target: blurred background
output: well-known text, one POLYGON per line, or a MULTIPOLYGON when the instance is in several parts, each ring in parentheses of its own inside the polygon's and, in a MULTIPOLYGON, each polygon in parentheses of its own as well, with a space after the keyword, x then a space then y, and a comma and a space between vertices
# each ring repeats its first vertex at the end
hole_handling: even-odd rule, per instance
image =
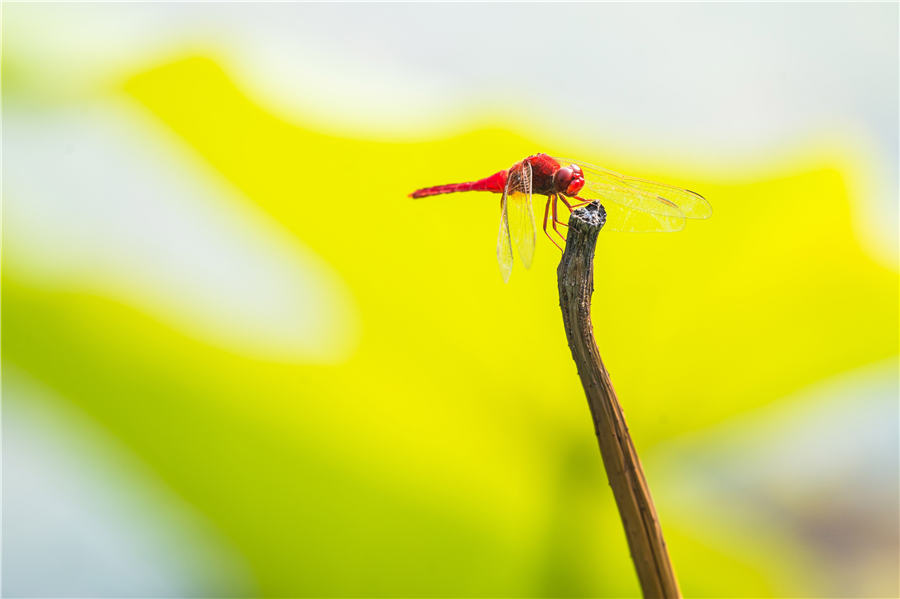
POLYGON ((559 252, 544 238, 529 272, 518 267, 504 286, 495 259, 497 196, 475 193, 411 201, 406 194, 419 187, 483 177, 541 150, 693 189, 710 198, 715 215, 676 234, 600 234, 593 313, 599 347, 609 366, 647 475, 682 590, 689 597, 894 597, 898 595, 898 6, 894 4, 4 4, 2 8, 2 274, 3 594, 10 597, 222 597, 275 596, 634 597, 639 590, 562 327, 554 276, 559 252))

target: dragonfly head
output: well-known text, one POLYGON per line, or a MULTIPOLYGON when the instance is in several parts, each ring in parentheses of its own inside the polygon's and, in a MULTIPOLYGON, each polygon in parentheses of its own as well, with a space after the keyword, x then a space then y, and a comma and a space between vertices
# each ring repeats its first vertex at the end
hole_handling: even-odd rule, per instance
POLYGON ((573 196, 577 195, 584 185, 584 177, 581 169, 578 165, 572 164, 572 165, 558 169, 554 175, 554 185, 557 192, 567 196, 573 196))

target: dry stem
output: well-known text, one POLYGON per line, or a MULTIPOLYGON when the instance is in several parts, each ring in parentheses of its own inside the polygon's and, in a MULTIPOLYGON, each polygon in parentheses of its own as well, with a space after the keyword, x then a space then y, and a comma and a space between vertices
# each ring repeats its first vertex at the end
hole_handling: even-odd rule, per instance
POLYGON ((590 312, 590 302, 593 289, 593 260, 598 233, 605 222, 605 210, 597 201, 577 210, 570 215, 567 244, 557 271, 561 306, 567 339, 588 401, 604 465, 618 508, 644 597, 651 598, 680 598, 680 594, 655 510, 639 459, 629 434, 622 410, 602 361, 594 338, 590 312))

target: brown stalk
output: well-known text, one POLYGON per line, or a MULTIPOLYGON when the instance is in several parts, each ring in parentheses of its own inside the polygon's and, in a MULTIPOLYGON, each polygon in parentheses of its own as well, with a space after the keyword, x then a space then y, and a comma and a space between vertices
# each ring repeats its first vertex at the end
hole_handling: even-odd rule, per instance
POLYGON ((606 212, 597 201, 576 210, 570 216, 566 247, 557 271, 560 301, 567 340, 588 401, 602 458, 620 515, 643 595, 647 598, 681 598, 680 593, 642 467, 628 431, 623 413, 594 339, 590 310, 590 303, 593 290, 593 260, 598 234, 605 222, 606 212))

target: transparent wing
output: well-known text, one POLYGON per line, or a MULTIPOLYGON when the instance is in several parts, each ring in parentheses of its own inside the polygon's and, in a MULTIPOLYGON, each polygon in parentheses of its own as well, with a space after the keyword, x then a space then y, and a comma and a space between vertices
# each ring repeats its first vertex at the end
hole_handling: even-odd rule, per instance
POLYGON ((628 232, 673 232, 682 230, 685 226, 687 220, 682 216, 669 216, 656 214, 628 208, 619 203, 600 200, 606 211, 607 217, 603 230, 607 231, 628 232))
POLYGON ((519 257, 525 267, 530 268, 533 260, 536 242, 536 230, 532 200, 532 169, 530 163, 523 161, 510 168, 505 191, 509 229, 510 235, 519 257))
POLYGON ((528 268, 532 265, 536 241, 536 231, 531 197, 532 179, 531 165, 524 161, 509 168, 507 182, 501 200, 501 215, 497 246, 497 258, 505 283, 509 280, 513 262, 512 249, 513 243, 524 266, 528 268))
POLYGON ((713 212, 707 200, 693 191, 647 180, 620 174, 588 163, 561 158, 556 158, 562 164, 576 164, 582 169, 585 179, 585 185, 579 196, 588 199, 598 199, 606 206, 611 203, 615 203, 625 208, 664 217, 702 219, 709 218, 713 212))
POLYGON ((497 257, 501 272, 504 282, 508 282, 511 273, 513 261, 509 225, 507 213, 508 209, 507 196, 505 192, 501 199, 501 213, 500 224, 497 243, 497 257))

